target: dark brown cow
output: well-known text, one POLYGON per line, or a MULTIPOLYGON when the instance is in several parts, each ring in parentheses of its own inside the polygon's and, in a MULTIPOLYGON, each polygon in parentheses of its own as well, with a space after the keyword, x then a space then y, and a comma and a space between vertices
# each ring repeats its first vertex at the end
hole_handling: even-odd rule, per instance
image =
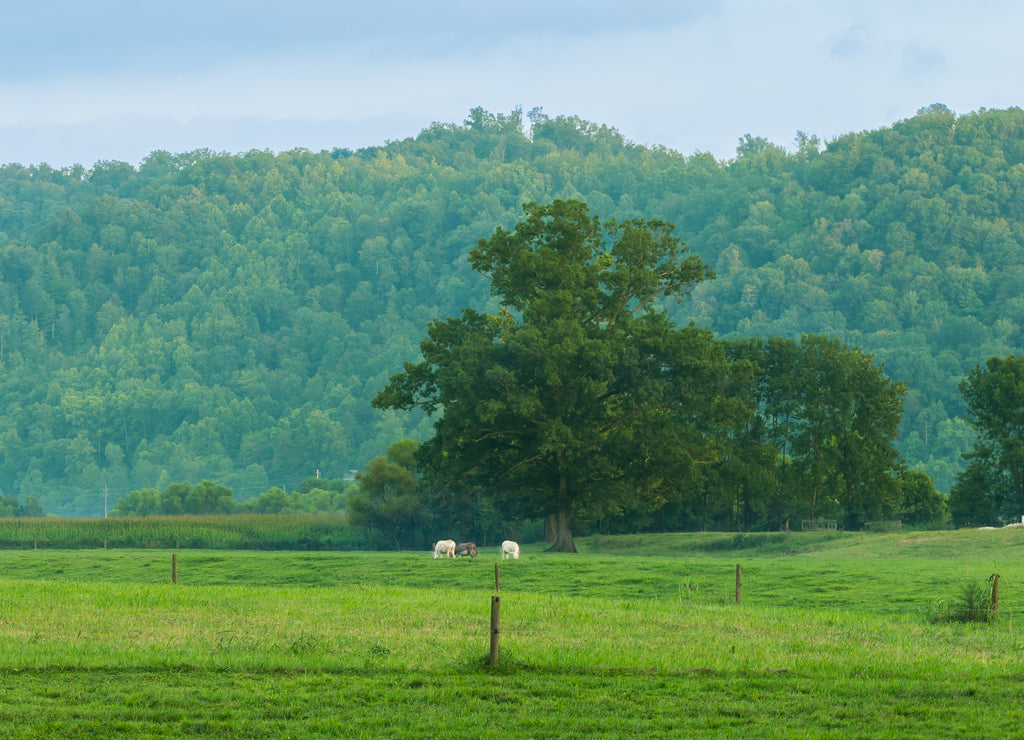
POLYGON ((473 543, 459 543, 456 547, 455 554, 459 556, 465 556, 476 557, 478 553, 477 546, 473 543))

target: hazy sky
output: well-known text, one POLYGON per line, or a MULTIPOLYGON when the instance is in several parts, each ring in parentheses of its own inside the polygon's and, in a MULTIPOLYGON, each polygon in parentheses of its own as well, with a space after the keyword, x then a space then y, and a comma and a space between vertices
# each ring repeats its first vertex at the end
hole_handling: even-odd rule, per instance
POLYGON ((348 0, 34 0, 5 7, 0 55, 0 163, 67 165, 117 159, 136 165, 153 150, 183 151, 204 148, 220 151, 357 148, 413 136, 434 121, 461 123, 477 105, 495 114, 541 107, 548 116, 573 115, 616 128, 631 142, 732 158, 739 138, 748 133, 790 148, 799 130, 826 141, 844 133, 887 126, 937 102, 959 113, 1024 105, 1024 46, 1017 38, 1024 23, 1024 4, 1014 0, 778 0, 521 0, 514 2, 348 0))

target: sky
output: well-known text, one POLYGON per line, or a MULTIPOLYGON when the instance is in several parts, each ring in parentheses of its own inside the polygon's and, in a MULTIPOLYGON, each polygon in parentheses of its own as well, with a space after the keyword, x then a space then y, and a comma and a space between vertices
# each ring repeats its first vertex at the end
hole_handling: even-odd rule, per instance
POLYGON ((633 143, 731 159, 742 136, 749 134, 792 150, 798 131, 826 142, 846 133, 887 127, 937 102, 959 113, 1024 106, 1024 45, 1017 39, 1024 24, 1024 4, 1014 0, 668 0, 520 0, 514 4, 461 0, 274 0, 35 0, 6 7, 0 59, 0 165, 14 162, 62 167, 112 160, 137 165, 154 150, 181 152, 204 149, 222 152, 355 149, 413 137, 433 122, 462 124, 473 107, 504 114, 541 108, 548 117, 566 115, 613 127, 633 143))

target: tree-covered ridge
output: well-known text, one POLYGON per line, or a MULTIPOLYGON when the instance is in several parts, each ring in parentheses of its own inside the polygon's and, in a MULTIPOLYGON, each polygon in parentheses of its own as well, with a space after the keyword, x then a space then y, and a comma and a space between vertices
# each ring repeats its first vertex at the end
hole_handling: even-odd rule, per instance
POLYGON ((416 359, 423 325, 472 305, 493 310, 486 286, 465 258, 478 239, 516 221, 526 200, 581 199, 605 217, 663 219, 717 273, 671 314, 730 338, 829 334, 882 360, 889 376, 908 385, 900 446, 908 465, 923 465, 944 491, 973 439, 956 383, 986 357, 1020 352, 1024 307, 1021 213, 1024 182, 1024 112, 1016 109, 957 116, 939 105, 888 128, 843 136, 825 145, 802 134, 792 154, 756 137, 745 137, 731 162, 631 144, 613 129, 573 118, 472 111, 463 125, 435 124, 413 138, 359 151, 152 154, 137 168, 117 161, 57 170, 44 166, 0 166, 0 466, 0 491, 38 499, 49 513, 101 514, 104 488, 116 497, 132 489, 165 489, 172 481, 214 479, 248 499, 276 486, 288 491, 313 474, 342 478, 403 437, 426 438, 427 420, 373 411, 368 401, 405 362, 416 359))
POLYGON ((1020 218, 1024 210, 1024 111, 984 111, 960 118, 941 106, 933 106, 888 129, 840 137, 822 150, 815 141, 802 137, 794 155, 760 141, 727 167, 729 181, 746 184, 743 210, 724 211, 690 240, 691 247, 711 261, 719 279, 698 289, 693 317, 725 336, 795 336, 801 332, 824 332, 867 350, 884 363, 889 375, 908 384, 901 448, 909 464, 924 466, 946 491, 973 434, 961 417, 963 405, 956 383, 989 355, 1019 352, 1024 314, 1024 232, 1020 218))

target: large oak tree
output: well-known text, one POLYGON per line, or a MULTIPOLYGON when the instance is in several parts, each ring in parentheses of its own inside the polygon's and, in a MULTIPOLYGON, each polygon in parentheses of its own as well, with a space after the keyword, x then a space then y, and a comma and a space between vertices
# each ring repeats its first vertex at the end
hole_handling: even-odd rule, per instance
POLYGON ((422 409, 436 416, 434 436, 421 447, 422 468, 440 485, 470 485, 526 516, 556 516, 557 536, 551 550, 575 552, 571 523, 576 513, 600 516, 638 507, 661 505, 677 488, 688 467, 704 455, 696 418, 714 414, 726 374, 724 354, 709 333, 695 328, 677 329, 664 313, 665 299, 679 299, 711 273, 700 259, 689 254, 669 223, 653 220, 599 221, 583 202, 557 200, 548 205, 526 204, 525 219, 511 231, 499 228, 469 253, 473 268, 491 280, 491 292, 502 308, 495 316, 465 308, 460 317, 431 321, 421 346, 422 362, 407 364, 373 400, 377 408, 422 409))

